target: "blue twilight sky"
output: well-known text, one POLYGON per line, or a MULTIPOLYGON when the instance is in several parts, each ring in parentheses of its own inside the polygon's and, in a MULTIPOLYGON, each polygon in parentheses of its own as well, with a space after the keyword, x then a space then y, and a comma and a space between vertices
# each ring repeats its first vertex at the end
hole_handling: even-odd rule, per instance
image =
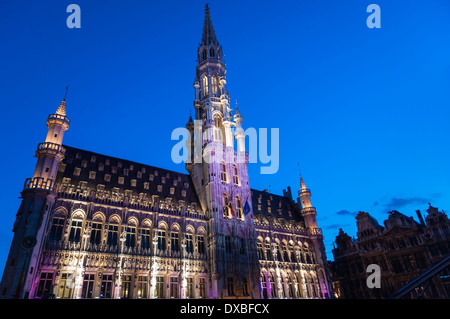
MULTIPOLYGON (((298 161, 307 186, 311 188, 313 205, 317 208, 319 227, 323 228, 328 257, 332 259, 332 243, 341 227, 351 235, 356 235, 355 211, 365 210, 382 222, 392 208, 416 219, 415 209, 425 210, 429 202, 445 211, 450 209, 449 128, 450 82, 450 1, 446 0, 363 0, 245 1, 210 1, 211 15, 216 33, 226 55, 228 87, 233 104, 238 100, 245 128, 280 128, 280 170, 275 175, 260 175, 260 163, 249 166, 251 187, 280 194, 289 184, 296 196, 299 186, 298 161), (375 3, 381 6, 381 30, 366 27, 367 5, 375 3)), ((166 1, 84 0, 24 1, 0 0, 0 92, 2 147, 0 192, 2 196, 2 222, 0 226, 0 267, 2 272, 13 234, 11 230, 20 201, 19 196, 25 179, 32 176, 37 158, 33 157, 37 144, 45 140, 47 115, 55 111, 64 95, 64 88, 68 83, 67 113, 72 125, 64 138, 64 144, 185 173, 184 165, 171 162, 170 152, 175 142, 170 139, 172 129, 184 126, 193 107, 196 51, 202 33, 205 1, 181 0, 166 1), (71 2, 81 6, 81 29, 68 29, 66 8, 71 2)))

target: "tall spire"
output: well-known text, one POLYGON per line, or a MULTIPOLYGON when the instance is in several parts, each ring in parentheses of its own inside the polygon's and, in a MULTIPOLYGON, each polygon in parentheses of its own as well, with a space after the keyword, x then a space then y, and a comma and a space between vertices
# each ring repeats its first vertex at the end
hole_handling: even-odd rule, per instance
POLYGON ((215 45, 216 47, 219 46, 215 33, 210 15, 210 11, 207 3, 205 6, 205 16, 204 25, 201 44, 207 46, 211 44, 215 45))

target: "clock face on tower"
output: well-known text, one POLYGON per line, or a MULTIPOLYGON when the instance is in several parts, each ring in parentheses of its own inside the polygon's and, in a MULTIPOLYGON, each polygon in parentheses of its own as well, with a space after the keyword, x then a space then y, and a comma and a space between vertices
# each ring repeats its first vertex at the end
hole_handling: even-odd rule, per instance
POLYGON ((35 237, 31 235, 27 235, 29 236, 26 236, 22 239, 21 244, 24 249, 29 249, 33 248, 36 244, 37 241, 35 237))

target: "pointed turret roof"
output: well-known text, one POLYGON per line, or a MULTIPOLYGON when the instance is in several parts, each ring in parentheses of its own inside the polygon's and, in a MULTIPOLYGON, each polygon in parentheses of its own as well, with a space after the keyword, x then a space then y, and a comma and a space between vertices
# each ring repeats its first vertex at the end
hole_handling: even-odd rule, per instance
POLYGON ((65 102, 68 90, 68 86, 66 86, 65 94, 63 99, 58 108, 56 112, 56 114, 64 116, 66 116, 66 111, 65 102))
POLYGON ((56 114, 64 116, 66 116, 65 99, 65 97, 59 106, 56 112, 56 114))
POLYGON ((305 191, 307 191, 307 188, 301 175, 300 177, 300 188, 302 192, 305 191))

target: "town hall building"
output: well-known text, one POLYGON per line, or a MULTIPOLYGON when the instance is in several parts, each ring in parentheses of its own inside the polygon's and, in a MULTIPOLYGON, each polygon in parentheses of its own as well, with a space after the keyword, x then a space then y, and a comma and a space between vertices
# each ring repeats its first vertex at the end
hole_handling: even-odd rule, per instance
POLYGON ((242 116, 238 109, 232 115, 226 79, 222 48, 215 35, 208 6, 206 6, 203 33, 198 49, 198 64, 196 68, 194 113, 185 126, 193 137, 197 124, 203 130, 200 157, 207 160, 199 160, 193 141, 188 142, 190 158, 186 162, 186 174, 76 148, 63 144, 63 138, 70 125, 70 106, 63 100, 54 114, 49 115, 47 121, 48 131, 44 142, 38 144, 36 152, 37 162, 33 177, 26 179, 21 195, 22 200, 13 226, 14 235, 0 286, 0 298, 282 298, 331 298, 331 290, 322 233, 316 222, 316 211, 310 200, 311 193, 301 178, 298 197, 294 199, 290 187, 283 191, 283 196, 251 188, 247 166, 249 159, 246 150, 242 116))

